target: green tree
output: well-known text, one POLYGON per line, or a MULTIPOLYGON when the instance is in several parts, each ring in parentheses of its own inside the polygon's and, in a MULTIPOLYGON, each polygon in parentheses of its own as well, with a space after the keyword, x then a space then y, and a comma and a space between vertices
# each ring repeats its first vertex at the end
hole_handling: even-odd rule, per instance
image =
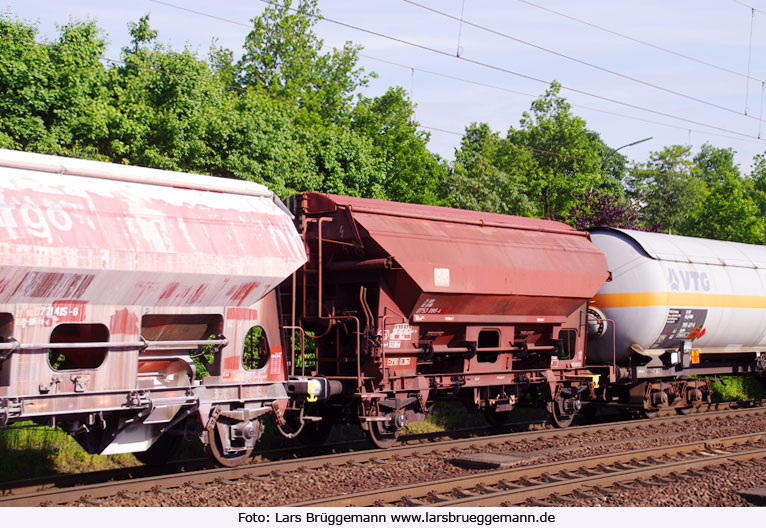
POLYGON ((700 152, 695 155, 693 159, 693 166, 692 170, 695 176, 700 179, 708 185, 713 185, 722 184, 731 179, 740 177, 740 170, 734 160, 735 152, 732 148, 719 148, 706 143, 701 147, 700 152))
POLYGON ((693 173, 707 185, 707 193, 704 199, 695 206, 682 230, 683 234, 726 240, 753 243, 763 243, 766 226, 764 214, 759 206, 759 195, 756 188, 757 179, 742 178, 738 165, 734 162, 735 152, 730 148, 719 148, 706 143, 694 158, 693 173))
POLYGON ((651 154, 648 162, 634 166, 626 180, 632 199, 640 204, 643 226, 648 229, 677 233, 687 220, 690 213, 705 196, 706 186, 704 182, 695 176, 693 170, 694 163, 691 159, 691 148, 687 146, 673 145, 651 154))
POLYGON ((628 174, 628 161, 627 157, 605 143, 597 132, 590 130, 585 131, 591 142, 595 145, 598 150, 598 154, 601 160, 601 168, 602 178, 599 186, 588 190, 591 192, 596 192, 601 195, 612 196, 619 200, 624 200, 626 196, 625 191, 625 180, 628 174))
POLYGON ((96 145, 106 137, 108 119, 111 112, 104 87, 106 71, 100 60, 106 45, 94 22, 72 22, 59 28, 60 36, 56 42, 35 43, 38 32, 37 28, 4 14, 0 18, 0 141, 0 146, 46 153, 92 157, 98 157, 96 145))
POLYGON ((749 178, 752 191, 752 197, 759 210, 761 218, 766 218, 766 155, 756 155, 754 159, 754 165, 749 178))
POLYGON ((519 129, 510 128, 506 141, 509 149, 505 155, 506 163, 518 164, 526 174, 525 187, 537 206, 539 214, 545 218, 553 218, 558 215, 566 215, 578 197, 583 195, 588 189, 600 187, 604 180, 604 172, 601 160, 601 142, 587 130, 585 121, 571 113, 571 107, 560 94, 560 85, 554 82, 541 99, 533 101, 530 112, 526 112, 521 120, 519 129))
POLYGON ((239 82, 242 86, 265 91, 271 94, 294 102, 327 120, 334 121, 347 119, 354 91, 366 84, 368 77, 358 65, 360 47, 347 41, 342 49, 334 49, 328 53, 322 53, 323 41, 314 33, 313 28, 320 16, 317 0, 298 0, 296 8, 292 8, 293 0, 283 0, 281 4, 271 5, 259 16, 252 19, 253 29, 246 38, 243 55, 237 64, 239 82))
POLYGON ((735 152, 729 148, 719 148, 706 143, 694 157, 689 146, 673 145, 651 155, 648 163, 635 167, 628 178, 634 199, 641 204, 645 226, 655 225, 666 231, 684 235, 753 243, 763 243, 765 228, 763 211, 760 207, 758 189, 758 162, 751 178, 743 178, 734 160, 735 152))
MULTIPOLYGON (((532 215, 535 211, 534 206, 525 194, 521 176, 518 172, 509 173, 499 169, 504 143, 497 133, 491 131, 489 125, 473 123, 467 128, 459 149, 456 150, 456 158, 453 171, 444 182, 443 193, 451 206, 458 208, 519 215, 532 215)), ((517 166, 511 165, 512 170, 517 166)))
POLYGON ((221 150, 227 134, 222 127, 231 126, 235 100, 225 86, 216 79, 207 62, 187 48, 179 52, 171 50, 156 41, 157 32, 150 28, 148 16, 143 16, 139 22, 129 25, 133 46, 122 48, 123 65, 110 69, 109 90, 113 95, 113 105, 119 111, 110 124, 111 140, 105 149, 107 156, 114 161, 129 163, 171 170, 183 170, 228 175, 220 171, 221 150))
MULTIPOLYGON (((619 200, 623 199, 622 177, 625 171, 625 159, 605 144, 597 133, 588 129, 582 119, 572 114, 570 106, 560 94, 560 85, 554 82, 542 97, 532 102, 530 112, 525 112, 518 129, 510 128, 505 138, 501 138, 485 124, 473 125, 467 129, 460 147, 456 152, 454 171, 450 178, 447 195, 451 203, 457 206, 491 211, 544 217, 577 222, 569 213, 593 192, 619 200)), ((579 206, 576 211, 580 214, 584 211, 579 206)))
POLYGON ((766 224, 758 206, 751 196, 751 186, 738 175, 725 174, 721 182, 713 187, 712 189, 691 213, 682 234, 699 237, 758 244, 766 243, 766 224))
POLYGON ((129 32, 132 38, 131 43, 133 44, 132 53, 136 54, 139 50, 156 41, 158 35, 158 31, 151 28, 149 24, 150 15, 146 14, 140 18, 138 22, 128 22, 129 32))
POLYGON ((57 147, 48 127, 51 119, 51 110, 52 88, 48 81, 54 72, 50 62, 49 49, 39 46, 35 42, 38 32, 37 28, 13 19, 4 13, 0 19, 0 112, 2 116, 0 123, 0 147, 16 149, 34 149, 44 152, 55 152, 57 147))
POLYGON ((388 90, 384 95, 373 98, 361 98, 354 109, 352 124, 352 129, 372 141, 375 156, 385 163, 385 177, 383 183, 383 195, 390 200, 414 203, 439 204, 438 188, 447 176, 448 168, 446 163, 427 149, 430 134, 418 130, 418 124, 413 120, 414 108, 402 87, 395 87, 388 90))

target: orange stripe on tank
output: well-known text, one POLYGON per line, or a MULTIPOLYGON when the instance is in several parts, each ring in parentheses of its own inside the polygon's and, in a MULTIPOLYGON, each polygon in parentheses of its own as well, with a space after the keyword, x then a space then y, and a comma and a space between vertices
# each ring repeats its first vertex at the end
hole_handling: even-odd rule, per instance
POLYGON ((593 306, 599 308, 609 308, 663 306, 705 307, 712 308, 751 308, 766 309, 766 296, 755 296, 697 293, 671 292, 635 292, 633 293, 620 293, 598 294, 593 298, 593 306))

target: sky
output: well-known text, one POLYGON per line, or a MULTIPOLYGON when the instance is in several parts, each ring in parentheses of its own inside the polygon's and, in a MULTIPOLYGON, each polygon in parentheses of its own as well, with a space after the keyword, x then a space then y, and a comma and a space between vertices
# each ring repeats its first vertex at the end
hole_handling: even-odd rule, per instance
MULTIPOLYGON (((743 173, 749 172, 754 155, 766 152, 766 107, 766 0, 577 0, 319 0, 319 7, 325 19, 317 23, 315 31, 328 47, 339 47, 349 40, 363 46, 360 65, 377 75, 363 91, 366 96, 382 95, 390 86, 403 86, 416 105, 416 120, 431 134, 429 149, 451 160, 465 128, 473 122, 485 122, 504 137, 509 127, 518 127, 523 113, 556 79, 575 113, 610 146, 636 162, 645 162, 651 153, 671 144, 690 145, 695 153, 704 144, 734 149, 743 173), (653 138, 633 146, 620 147, 647 138, 653 138)), ((0 0, 0 9, 39 26, 41 38, 56 39, 58 26, 73 20, 94 19, 108 37, 108 58, 119 59, 120 48, 129 44, 128 23, 149 12, 152 28, 159 30, 159 41, 179 50, 187 45, 205 57, 212 43, 232 49, 238 58, 252 18, 267 8, 263 0, 133 0, 127 3, 98 0, 0 0)))

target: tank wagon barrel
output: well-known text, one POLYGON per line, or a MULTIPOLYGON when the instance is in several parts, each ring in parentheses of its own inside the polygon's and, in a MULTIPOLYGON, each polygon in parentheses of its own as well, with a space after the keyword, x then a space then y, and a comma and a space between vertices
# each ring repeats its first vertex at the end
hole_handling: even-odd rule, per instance
MULTIPOLYGON (((676 349, 679 364, 685 355, 689 365, 704 365, 706 358, 766 351, 766 247, 737 243, 615 229, 598 229, 591 232, 592 241, 606 253, 612 277, 598 292, 591 305, 615 321, 617 332, 616 350, 618 363, 624 367, 640 356, 650 359, 676 349), (696 350, 693 364, 691 350, 696 350)), ((603 340, 594 339, 589 350, 589 358, 595 361, 610 361, 612 352, 603 340)))
POLYGON ((762 373, 766 362, 766 247, 746 244, 619 229, 598 228, 591 231, 591 239, 606 255, 613 280, 604 284, 590 304, 592 321, 604 318, 611 320, 610 329, 602 325, 589 339, 588 362, 593 365, 616 362, 624 388, 630 387, 631 395, 621 398, 651 409, 670 404, 685 406, 710 394, 708 381, 692 381, 688 376, 699 375, 762 373))
POLYGON ((33 418, 44 423, 61 425, 92 453, 144 452, 144 458, 159 461, 179 442, 179 431, 197 417, 197 432, 217 461, 230 466, 247 458, 263 430, 262 419, 270 415, 282 422, 290 400, 321 397, 326 381, 288 378, 289 349, 284 348, 274 288, 305 262, 305 253, 288 211, 268 189, 256 183, 11 151, 0 150, 0 424, 33 418))

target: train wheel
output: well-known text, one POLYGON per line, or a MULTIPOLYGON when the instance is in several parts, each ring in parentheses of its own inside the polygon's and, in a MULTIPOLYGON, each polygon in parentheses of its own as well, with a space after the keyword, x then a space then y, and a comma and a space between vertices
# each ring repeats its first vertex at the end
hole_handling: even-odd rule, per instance
POLYGON ((649 410, 643 409, 642 411, 641 409, 641 414, 644 418, 651 419, 655 418, 659 416, 659 410, 649 410))
POLYGON ((561 406, 558 402, 554 401, 555 402, 548 402, 547 407, 548 413, 553 425, 559 428, 564 428, 568 427, 572 424, 575 414, 565 414, 560 410, 561 406))
POLYGON ((676 413, 680 415, 688 415, 690 414, 694 411, 694 407, 679 407, 675 408, 676 413))
POLYGON ((373 421, 368 422, 365 431, 367 437, 370 442, 377 447, 382 449, 386 449, 390 447, 397 441, 401 427, 404 425, 404 414, 400 411, 391 413, 387 416, 382 412, 378 402, 375 401, 373 411, 370 415, 372 417, 385 417, 389 419, 385 420, 373 421))
MULTIPOLYGON (((223 446, 223 434, 229 434, 230 425, 216 423, 213 428, 209 432, 209 440, 206 449, 209 456, 218 464, 224 467, 235 467, 246 463, 253 455, 255 441, 250 445, 243 445, 238 450, 227 453, 223 446)), ((256 420, 257 427, 262 431, 262 424, 256 420)))
POLYGON ((368 422, 368 427, 366 431, 366 435, 369 441, 378 448, 384 449, 391 448, 397 440, 399 435, 399 431, 391 428, 381 421, 376 421, 372 422, 368 422))

